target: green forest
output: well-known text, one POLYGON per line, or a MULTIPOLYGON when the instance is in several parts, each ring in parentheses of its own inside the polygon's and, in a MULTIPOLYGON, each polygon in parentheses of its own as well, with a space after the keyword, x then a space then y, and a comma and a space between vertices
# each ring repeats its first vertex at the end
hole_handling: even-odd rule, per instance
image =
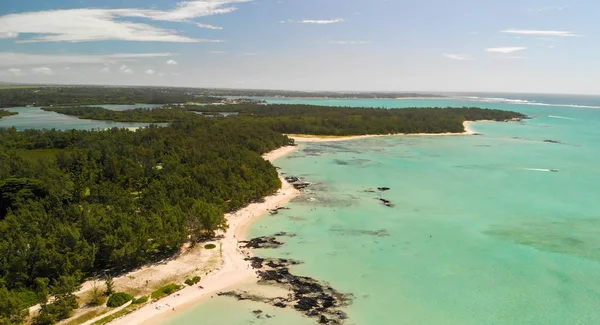
POLYGON ((45 107, 41 110, 56 112, 62 114, 74 116, 85 119, 121 122, 136 122, 159 123, 165 123, 180 120, 196 118, 198 114, 186 109, 177 107, 173 108, 166 107, 158 108, 140 108, 129 110, 119 111, 111 110, 100 107, 74 106, 67 106, 63 107, 45 107))
POLYGON ((490 120, 501 121, 525 118, 523 114, 508 111, 484 109, 473 107, 451 108, 414 108, 392 109, 335 107, 305 105, 266 105, 245 103, 233 105, 209 105, 205 106, 191 105, 150 109, 138 109, 122 111, 114 111, 98 107, 80 107, 76 106, 58 107, 48 107, 42 109, 86 119, 131 122, 164 123, 184 119, 196 119, 201 117, 191 111, 202 112, 205 116, 220 117, 222 113, 237 113, 226 118, 230 119, 244 121, 260 128, 266 128, 277 132, 289 134, 333 135, 337 136, 374 134, 415 133, 439 133, 450 132, 459 133, 464 131, 463 121, 490 120))
POLYGON ((241 104, 239 105, 226 105, 194 107, 188 107, 190 109, 207 113, 222 112, 234 112, 239 113, 235 118, 248 120, 275 131, 290 134, 332 135, 338 136, 376 134, 415 133, 441 133, 450 132, 459 133, 464 131, 463 121, 487 120, 502 121, 526 118, 524 114, 508 111, 485 109, 474 107, 450 108, 408 108, 396 109, 372 108, 330 107, 309 105, 283 104, 275 105, 241 104))
POLYGON ((200 96, 200 92, 189 89, 174 88, 122 87, 75 87, 57 86, 55 87, 25 88, 12 88, 0 89, 0 108, 13 107, 20 107, 29 105, 36 106, 67 105, 88 105, 111 104, 134 104, 138 103, 151 104, 164 104, 194 102, 199 103, 208 103, 219 102, 223 98, 200 96))
POLYGON ((13 115, 17 115, 19 113, 13 112, 8 112, 10 111, 0 109, 0 119, 4 117, 13 115))
POLYGON ((261 158, 260 154, 291 143, 286 136, 254 125, 243 120, 200 118, 192 121, 183 120, 171 123, 169 127, 151 127, 133 132, 121 129, 102 131, 0 130, 0 247, 0 324, 18 324, 26 314, 23 308, 42 302, 42 310, 34 324, 50 324, 66 317, 77 304, 71 294, 85 277, 108 273, 113 274, 172 255, 187 241, 196 242, 212 236, 216 230, 227 227, 223 213, 238 209, 279 189, 281 185, 275 167, 261 158), (49 296, 57 297, 53 303, 46 303, 49 296))

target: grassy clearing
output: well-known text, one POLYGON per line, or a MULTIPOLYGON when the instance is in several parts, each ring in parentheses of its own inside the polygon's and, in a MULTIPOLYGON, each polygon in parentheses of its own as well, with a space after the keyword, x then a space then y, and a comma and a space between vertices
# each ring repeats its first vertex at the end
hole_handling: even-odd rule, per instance
POLYGON ((156 300, 162 298, 171 294, 181 289, 181 286, 176 284, 169 284, 158 289, 151 294, 151 298, 156 300))
POLYGON ((102 314, 104 310, 98 309, 96 309, 88 312, 63 324, 64 325, 76 325, 84 323, 102 314))

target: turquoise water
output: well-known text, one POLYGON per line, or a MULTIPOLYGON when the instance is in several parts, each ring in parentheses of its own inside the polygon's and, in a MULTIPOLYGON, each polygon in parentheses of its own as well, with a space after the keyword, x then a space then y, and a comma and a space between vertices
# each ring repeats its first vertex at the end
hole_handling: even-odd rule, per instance
MULTIPOLYGON (((598 97, 577 98, 554 96, 539 97, 514 95, 500 101, 498 96, 481 96, 477 99, 411 100, 272 100, 277 102, 386 107, 429 106, 474 106, 515 110, 537 117, 522 123, 474 123, 473 128, 483 136, 422 137, 406 136, 366 139, 353 141, 302 145, 302 150, 275 163, 287 174, 300 176, 316 185, 288 205, 292 209, 263 217, 250 228, 251 236, 268 235, 281 231, 295 232, 297 237, 283 238, 286 245, 277 250, 255 252, 264 256, 292 257, 305 262, 292 271, 326 281, 339 290, 354 294, 354 302, 347 310, 350 317, 348 324, 366 325, 413 324, 447 325, 516 324, 599 324, 600 320, 600 192, 600 113, 598 97), (392 187, 388 193, 368 193, 364 190, 381 186, 392 187), (383 197, 396 204, 393 208, 384 207, 376 197, 383 197), (546 143, 542 140, 557 140, 563 144, 546 143)), ((197 324, 199 319, 209 319, 212 325, 272 324, 303 325, 312 322, 296 313, 278 314, 276 318, 256 320, 250 311, 256 306, 216 297, 180 315, 166 324, 197 324)), ((259 309, 271 311, 271 307, 263 306, 259 309)))
MULTIPOLYGON (((9 116, 0 119, 0 128, 5 128, 14 127, 18 130, 31 129, 55 129, 59 130, 78 129, 86 130, 112 128, 114 127, 123 128, 136 128, 148 126, 148 123, 129 123, 100 121, 80 119, 76 117, 61 114, 54 112, 40 110, 40 107, 15 107, 13 108, 7 108, 6 110, 19 113, 18 115, 9 116)), ((124 109, 155 107, 152 105, 138 104, 140 105, 101 105, 107 109, 118 110, 126 110, 124 109)))

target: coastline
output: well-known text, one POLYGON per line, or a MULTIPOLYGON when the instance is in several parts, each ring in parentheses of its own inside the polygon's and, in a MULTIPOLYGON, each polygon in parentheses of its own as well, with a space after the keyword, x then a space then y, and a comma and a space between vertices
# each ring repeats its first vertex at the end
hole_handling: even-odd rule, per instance
MULTIPOLYGON (((199 302, 225 289, 241 283, 253 281, 256 277, 255 271, 245 259, 252 253, 248 250, 238 248, 238 240, 244 240, 246 231, 252 222, 269 211, 288 202, 300 193, 279 175, 282 182, 282 188, 272 195, 264 198, 264 202, 251 204, 237 212, 226 215, 229 226, 222 239, 217 243, 220 247, 223 264, 211 273, 203 277, 199 284, 204 288, 200 289, 196 286, 189 286, 177 292, 177 296, 172 295, 154 303, 150 303, 131 313, 109 323, 120 325, 153 324, 161 324, 166 319, 194 306, 199 302), (170 307, 157 309, 157 305, 167 305, 170 307)), ((299 149, 297 146, 285 146, 263 155, 264 159, 272 162, 299 149)))
MULTIPOLYGON (((252 222, 270 210, 285 204, 294 198, 300 193, 280 175, 279 177, 282 183, 282 188, 272 195, 264 198, 264 202, 251 204, 237 212, 226 215, 229 227, 223 234, 223 238, 216 242, 221 255, 218 259, 221 264, 207 275, 202 277, 200 285, 204 288, 200 289, 196 286, 189 286, 177 292, 177 296, 172 295, 156 302, 150 303, 124 316, 109 322, 114 325, 134 325, 141 324, 160 325, 170 318, 196 305, 203 300, 231 287, 246 283, 252 283, 256 277, 254 270, 245 259, 253 255, 249 249, 240 249, 237 241, 246 239, 246 233, 252 222), (157 309, 158 304, 164 307, 157 309)), ((347 141, 368 138, 394 136, 444 136, 471 135, 476 133, 470 128, 470 122, 466 121, 462 123, 466 132, 458 133, 442 133, 430 134, 426 133, 408 134, 392 134, 331 137, 322 137, 295 135, 288 135, 298 143, 347 141)), ((299 146, 286 146, 262 155, 265 160, 272 162, 298 150, 299 146)), ((181 256, 163 266, 170 270, 179 268, 178 262, 186 256, 181 256)), ((89 324, 110 314, 105 314, 83 324, 89 324)), ((169 280, 164 274, 162 279, 152 279, 156 281, 169 280)))
POLYGON ((416 133, 406 134, 402 133, 394 134, 365 135, 351 136, 323 136, 301 135, 287 135, 291 138, 298 143, 332 142, 347 141, 360 139, 381 137, 396 136, 452 136, 473 135, 477 133, 471 128, 472 121, 464 121, 463 124, 465 131, 461 133, 416 133))

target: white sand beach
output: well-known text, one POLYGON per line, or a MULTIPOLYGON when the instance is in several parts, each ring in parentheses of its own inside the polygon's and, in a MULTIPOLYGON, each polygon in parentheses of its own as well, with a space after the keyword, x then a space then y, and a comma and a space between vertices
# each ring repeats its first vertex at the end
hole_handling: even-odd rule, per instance
POLYGON ((428 133, 394 134, 369 135, 349 136, 325 136, 317 137, 309 135, 287 135, 292 138, 298 143, 330 142, 334 142, 354 140, 368 138, 380 137, 395 136, 447 136, 468 135, 472 135, 476 133, 470 127, 470 121, 464 121, 463 125, 465 129, 465 132, 459 133, 428 133))

